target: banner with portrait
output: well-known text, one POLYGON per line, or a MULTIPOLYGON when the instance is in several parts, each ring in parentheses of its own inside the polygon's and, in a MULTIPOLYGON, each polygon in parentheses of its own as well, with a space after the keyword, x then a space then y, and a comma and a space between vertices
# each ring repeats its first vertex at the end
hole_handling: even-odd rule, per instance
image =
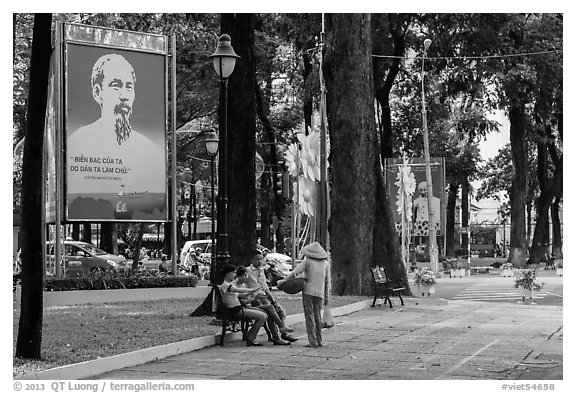
MULTIPOLYGON (((412 227, 410 231, 413 236, 418 236, 422 237, 429 236, 429 225, 430 216, 428 208, 426 174, 426 167, 424 158, 407 158, 407 163, 414 176, 415 184, 415 189, 412 202, 412 216, 411 214, 412 227)), ((432 206, 434 218, 434 223, 437 235, 441 236, 445 234, 446 210, 445 171, 444 158, 435 157, 430 159, 433 191, 432 200, 432 206)), ((398 169, 403 163, 403 159, 399 158, 386 159, 385 163, 386 185, 391 204, 395 206, 394 202, 400 193, 396 180, 398 169)), ((400 236, 402 232, 402 219, 397 209, 392 208, 392 211, 397 233, 400 236)))
POLYGON ((96 28, 89 26, 67 25, 65 31, 65 48, 64 52, 65 88, 65 153, 64 157, 66 194, 65 216, 67 221, 167 221, 167 156, 166 151, 167 109, 167 46, 150 47, 149 42, 162 42, 162 36, 153 35, 150 40, 146 40, 146 34, 96 28))

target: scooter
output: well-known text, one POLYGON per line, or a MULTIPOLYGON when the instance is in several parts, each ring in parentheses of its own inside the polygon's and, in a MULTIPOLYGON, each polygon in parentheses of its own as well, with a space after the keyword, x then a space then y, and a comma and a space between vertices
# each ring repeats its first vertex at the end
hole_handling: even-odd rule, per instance
POLYGON ((277 286, 277 282, 287 277, 277 268, 276 263, 277 262, 271 261, 267 261, 267 265, 264 270, 268 285, 270 288, 275 287, 277 286))

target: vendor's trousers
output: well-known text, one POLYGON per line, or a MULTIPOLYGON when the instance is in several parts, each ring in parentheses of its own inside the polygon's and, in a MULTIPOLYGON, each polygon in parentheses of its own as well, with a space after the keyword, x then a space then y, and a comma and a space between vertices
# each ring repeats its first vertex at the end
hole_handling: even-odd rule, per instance
POLYGON ((302 296, 306 328, 310 346, 315 347, 322 344, 322 339, 321 335, 322 325, 321 318, 322 298, 304 294, 302 296))

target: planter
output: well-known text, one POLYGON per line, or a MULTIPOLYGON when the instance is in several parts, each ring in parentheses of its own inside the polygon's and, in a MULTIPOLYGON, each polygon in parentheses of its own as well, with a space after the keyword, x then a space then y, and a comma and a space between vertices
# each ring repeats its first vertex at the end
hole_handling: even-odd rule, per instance
POLYGON ((430 297, 430 296, 435 294, 435 285, 427 285, 419 284, 421 285, 416 285, 416 290, 417 294, 422 296, 423 297, 430 297))
POLYGON ((518 303, 525 303, 530 302, 530 304, 536 304, 534 297, 535 291, 528 289, 521 288, 517 290, 521 299, 518 303))
POLYGON ((512 277, 514 276, 514 272, 513 269, 504 269, 503 271, 502 269, 501 276, 504 277, 512 277))
POLYGON ((563 276, 563 268, 557 268, 556 270, 556 274, 559 276, 563 276))
POLYGON ((466 273, 465 269, 451 269, 450 272, 450 277, 453 278, 461 278, 465 277, 466 273))

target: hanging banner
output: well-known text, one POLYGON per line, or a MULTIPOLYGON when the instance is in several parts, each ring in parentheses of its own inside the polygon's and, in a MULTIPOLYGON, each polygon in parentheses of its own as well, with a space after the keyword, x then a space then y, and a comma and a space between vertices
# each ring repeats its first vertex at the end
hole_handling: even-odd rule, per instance
MULTIPOLYGON (((416 186, 412 202, 412 218, 411 216, 412 227, 411 232, 413 236, 429 236, 429 215, 427 195, 426 170, 425 162, 423 158, 409 158, 407 161, 415 180, 416 186)), ((444 158, 439 158, 435 157, 430 159, 431 163, 431 169, 433 190, 432 201, 434 216, 434 223, 437 235, 441 236, 445 234, 446 210, 445 175, 445 171, 444 158)), ((396 183, 396 176, 398 172, 398 167, 402 166, 403 160, 401 159, 392 158, 385 161, 386 186, 391 201, 395 201, 398 194, 399 196, 399 189, 396 183)), ((393 216, 398 236, 402 235, 402 219, 396 208, 392 210, 393 216)))
POLYGON ((167 97, 167 38, 162 36, 97 28, 90 26, 66 25, 64 65, 65 71, 65 124, 66 220, 71 221, 167 221, 167 167, 166 163, 167 97))
POLYGON ((57 91, 57 86, 56 82, 57 78, 56 69, 57 66, 54 54, 51 58, 46 111, 45 130, 45 155, 46 159, 45 164, 45 219, 46 223, 56 223, 56 204, 58 200, 56 185, 57 169, 56 151, 57 153, 56 142, 57 135, 56 114, 59 106, 57 91))

